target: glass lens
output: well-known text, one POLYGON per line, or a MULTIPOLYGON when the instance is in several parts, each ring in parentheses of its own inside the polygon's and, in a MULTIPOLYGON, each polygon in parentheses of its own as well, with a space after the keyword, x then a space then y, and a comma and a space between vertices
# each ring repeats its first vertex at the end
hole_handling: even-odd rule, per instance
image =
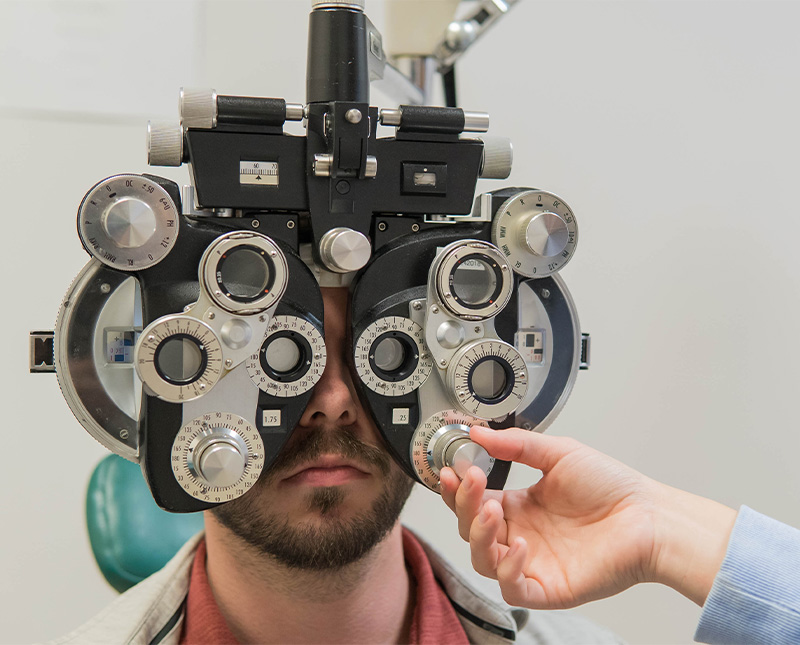
POLYGON ((270 279, 270 267, 261 251, 248 247, 237 247, 228 252, 218 266, 217 273, 217 279, 219 283, 231 297, 243 300, 254 300, 264 295, 270 279))
POLYGON ((481 399, 488 401, 493 401, 499 398, 505 392, 508 382, 506 372, 501 364, 494 360, 489 359, 477 365, 472 373, 471 386, 475 395, 481 399))
POLYGON ((381 340, 375 348, 374 355, 374 361, 376 366, 385 373, 389 374, 399 369, 404 363, 406 357, 405 348, 399 340, 389 337, 381 340))
POLYGON ((485 261, 478 258, 470 258, 459 265, 454 271, 452 277, 452 289, 455 295, 463 302, 469 305, 478 305, 487 303, 495 292, 497 285, 496 275, 491 265, 485 261))
POLYGON ((300 349, 294 341, 289 338, 283 337, 279 337, 270 343, 266 349, 265 357, 268 365, 277 373, 285 374, 294 371, 299 365, 301 358, 301 353, 300 349))
POLYGON ((196 339, 186 336, 170 338, 163 342, 158 349, 156 360, 156 366, 160 374, 170 382, 181 384, 187 384, 192 382, 200 376, 203 365, 203 348, 196 339))

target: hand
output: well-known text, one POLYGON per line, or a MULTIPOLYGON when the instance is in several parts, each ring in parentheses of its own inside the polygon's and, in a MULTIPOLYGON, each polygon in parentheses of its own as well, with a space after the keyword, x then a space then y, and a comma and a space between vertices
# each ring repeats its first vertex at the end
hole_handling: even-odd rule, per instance
POLYGON ((663 485, 574 440, 515 429, 496 431, 474 426, 470 437, 496 458, 519 462, 543 471, 541 481, 524 490, 486 491, 486 478, 479 468, 471 468, 462 483, 451 469, 441 471, 442 498, 457 515, 461 537, 470 543, 473 565, 480 574, 497 579, 508 604, 539 609, 571 607, 620 592, 638 582, 656 581, 668 584, 702 605, 724 555, 735 512, 714 502, 663 485))

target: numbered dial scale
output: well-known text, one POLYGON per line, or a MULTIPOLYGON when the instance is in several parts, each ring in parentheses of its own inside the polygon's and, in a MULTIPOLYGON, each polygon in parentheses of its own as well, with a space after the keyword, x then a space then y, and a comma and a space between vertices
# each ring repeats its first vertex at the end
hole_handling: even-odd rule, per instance
POLYGON ((411 458, 414 469, 421 482, 431 490, 439 492, 440 486, 439 473, 444 466, 452 467, 462 478, 470 466, 475 465, 479 467, 488 475, 491 471, 495 460, 480 446, 469 440, 469 428, 474 425, 485 425, 485 422, 453 410, 444 410, 432 416, 416 429, 411 444, 411 458))
POLYGON ((135 348, 135 366, 140 379, 157 397, 170 402, 182 402, 195 399, 210 391, 222 375, 222 350, 220 342, 213 330, 202 321, 189 317, 175 314, 162 317, 152 323, 141 333, 135 348))
POLYGON ((419 388, 427 379, 432 369, 433 364, 431 356, 424 348, 424 333, 422 327, 410 319, 398 316, 391 316, 378 319, 369 325, 359 337, 354 349, 354 361, 357 373, 365 385, 376 393, 386 396, 400 396, 419 388))
POLYGON ((574 254, 578 240, 577 220, 568 205, 553 193, 532 190, 518 193, 504 203, 495 216, 492 231, 493 240, 507 258, 516 273, 533 278, 551 275, 564 267, 574 254))
POLYGON ((258 431, 245 419, 233 413, 214 412, 196 418, 181 428, 173 443, 171 457, 172 470, 177 482, 190 496, 203 501, 215 503, 231 501, 241 496, 255 484, 264 467, 264 445, 258 431))
POLYGON ((177 239, 179 220, 176 205, 166 191, 159 185, 143 176, 125 174, 106 178, 93 187, 85 196, 78 211, 78 231, 82 243, 89 253, 108 266, 125 271, 141 270, 155 265, 169 253, 177 239))
POLYGON ((324 371, 326 363, 326 350, 322 335, 312 323, 296 316, 281 315, 274 317, 269 326, 267 335, 258 352, 249 357, 245 364, 250 379, 257 387, 268 394, 278 397, 288 397, 300 395, 312 388, 320 379, 324 371))

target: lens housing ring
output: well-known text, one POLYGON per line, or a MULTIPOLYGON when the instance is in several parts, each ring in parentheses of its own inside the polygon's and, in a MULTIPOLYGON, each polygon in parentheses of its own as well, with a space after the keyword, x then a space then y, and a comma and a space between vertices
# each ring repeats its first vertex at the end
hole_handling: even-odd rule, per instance
POLYGON ((481 320, 494 316, 504 308, 512 295, 513 287, 512 273, 500 250, 490 243, 476 240, 464 240, 452 244, 445 248, 437 259, 434 271, 437 298, 448 311, 459 318, 467 320, 481 320), (491 270, 496 283, 490 294, 481 303, 470 303, 460 296, 454 287, 456 270, 463 269, 470 260, 480 262, 491 270))
POLYGON ((282 296, 286 289, 288 278, 288 265, 282 250, 269 238, 259 233, 235 231, 218 237, 206 250, 200 262, 200 272, 201 284, 213 302, 230 313, 245 315, 259 313, 274 305, 282 296), (221 277, 221 268, 234 252, 248 250, 258 254, 264 263, 268 274, 263 294, 257 297, 245 297, 236 295, 226 289, 221 277))

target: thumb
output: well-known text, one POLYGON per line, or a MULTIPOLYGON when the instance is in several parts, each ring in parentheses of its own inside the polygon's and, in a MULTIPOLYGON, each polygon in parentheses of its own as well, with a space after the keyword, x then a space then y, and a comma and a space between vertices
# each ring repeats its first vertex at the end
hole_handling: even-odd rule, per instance
POLYGON ((538 469, 546 473, 554 467, 565 456, 582 447, 580 443, 573 439, 567 437, 547 436, 537 432, 524 430, 517 428, 498 430, 473 425, 470 432, 470 438, 488 451, 490 455, 498 459, 521 463, 538 469))

